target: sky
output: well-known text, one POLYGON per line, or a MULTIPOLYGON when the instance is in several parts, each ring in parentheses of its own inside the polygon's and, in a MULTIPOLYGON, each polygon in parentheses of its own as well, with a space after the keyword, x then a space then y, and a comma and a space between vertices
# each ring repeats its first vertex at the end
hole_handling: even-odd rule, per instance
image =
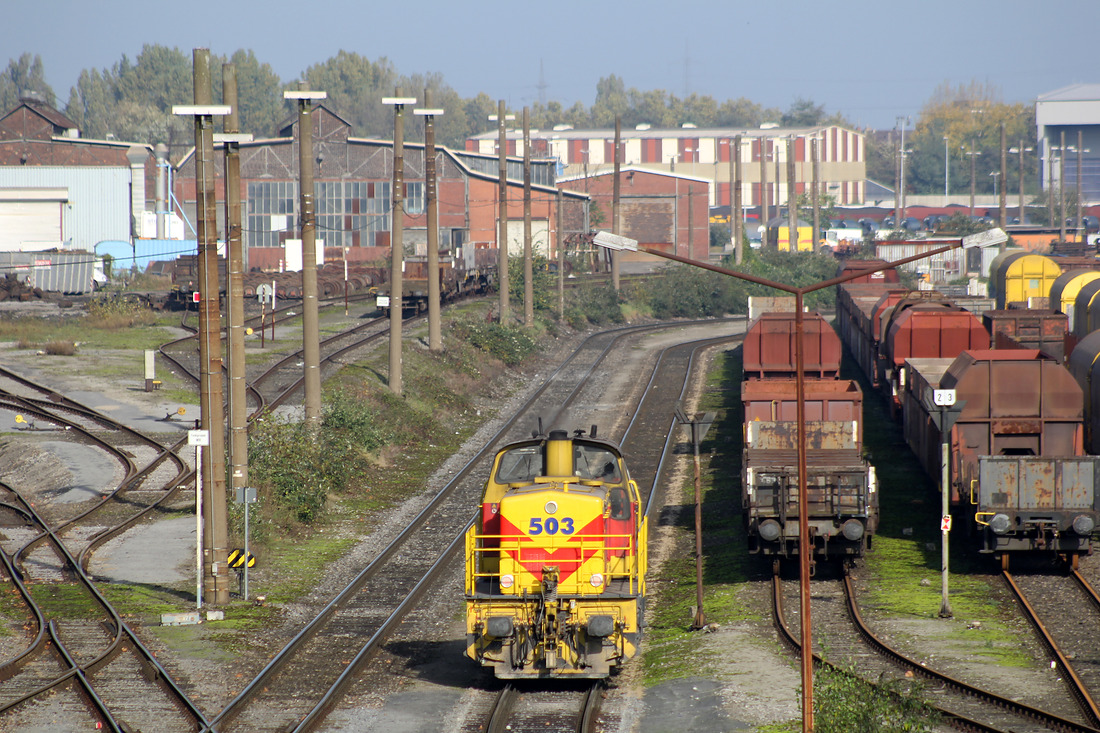
POLYGON ((0 33, 0 64, 28 52, 41 56, 49 82, 63 107, 82 69, 109 69, 125 55, 133 60, 147 43, 175 47, 189 55, 198 46, 224 56, 249 48, 287 83, 343 49, 372 59, 388 58, 400 74, 437 73, 464 98, 483 92, 515 109, 544 100, 592 105, 598 80, 613 74, 622 78, 627 88, 662 89, 681 98, 692 92, 722 100, 742 98, 783 111, 801 98, 842 114, 858 127, 893 129, 901 116, 913 124, 938 86, 978 83, 999 91, 1002 102, 1033 104, 1037 96, 1076 83, 1100 83, 1096 40, 1100 19, 1098 0, 1049 0, 1044 3, 1015 0, 926 0, 914 3, 801 0, 703 0, 606 2, 602 0, 560 0, 556 3, 426 0, 417 3, 322 0, 310 4, 280 0, 257 2, 197 0, 172 4, 133 0, 4 0, 4 21, 0 33))

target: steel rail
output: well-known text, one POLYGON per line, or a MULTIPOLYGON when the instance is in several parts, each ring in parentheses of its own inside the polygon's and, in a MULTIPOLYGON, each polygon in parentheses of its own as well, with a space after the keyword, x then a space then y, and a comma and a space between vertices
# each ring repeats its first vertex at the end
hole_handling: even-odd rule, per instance
POLYGON ((153 654, 123 620, 115 608, 102 594, 55 532, 22 495, 10 488, 5 487, 15 495, 19 503, 48 537, 55 551, 75 575, 80 584, 106 613, 113 628, 113 635, 108 648, 89 663, 75 666, 73 670, 38 690, 0 707, 0 713, 40 695, 65 681, 73 674, 83 674, 85 670, 93 673, 123 651, 121 646, 124 638, 128 640, 138 652, 143 664, 156 671, 155 680, 180 708, 195 721, 195 725, 204 725, 208 722, 202 712, 175 682, 153 654))
MULTIPOLYGON (((289 663, 294 652, 320 629, 337 610, 348 602, 405 544, 431 516, 459 483, 470 475, 476 466, 490 454, 508 431, 525 416, 525 412, 552 384, 556 376, 564 370, 590 342, 609 333, 616 333, 616 339, 644 328, 658 328, 658 326, 635 326, 592 335, 585 339, 575 350, 544 382, 500 429, 486 441, 486 446, 465 464, 445 486, 430 500, 428 504, 394 539, 387 547, 381 550, 368 565, 302 629, 212 721, 212 729, 229 722, 240 713, 244 705, 277 673, 289 663)), ((606 348, 600 358, 609 352, 606 348)))
MULTIPOLYGON (((604 360, 614 344, 627 336, 643 330, 661 330, 685 324, 652 324, 625 327, 590 335, 574 351, 544 382, 486 443, 485 447, 462 468, 430 501, 417 517, 385 548, 323 609, 265 667, 213 720, 210 730, 217 730, 218 726, 227 724, 242 712, 244 705, 282 669, 289 663, 294 652, 309 638, 316 634, 324 623, 359 591, 370 577, 376 574, 404 545, 430 517, 460 482, 464 480, 485 457, 493 453, 507 431, 511 429, 554 382, 555 378, 596 339, 612 336, 610 344, 601 351, 596 363, 604 360)), ((332 703, 333 694, 329 693, 313 712, 307 713, 308 725, 303 718, 296 730, 307 730, 322 718, 325 711, 332 703)), ((476 511, 472 511, 470 519, 454 539, 451 547, 456 549, 476 517, 476 511)), ((356 659, 362 660, 373 653, 368 644, 360 652, 356 659)), ((336 683, 342 686, 344 678, 352 673, 350 664, 336 683)), ((388 628, 400 619, 395 616, 384 622, 388 628)), ((575 399, 579 391, 574 389, 569 399, 575 399)), ((593 367, 586 371, 585 377, 591 374, 593 367)), ((422 578, 417 589, 425 582, 422 578)), ((407 606, 408 599, 400 605, 407 606)))
POLYGON ((507 733, 517 694, 514 684, 507 681, 495 697, 488 717, 488 721, 485 727, 486 733, 507 733))
MULTIPOLYGON (((801 641, 791 630, 786 620, 782 598, 782 589, 777 563, 773 568, 772 585, 773 619, 779 632, 781 641, 797 654, 801 654, 801 641)), ((1006 733, 1001 730, 942 709, 930 703, 925 703, 940 715, 944 723, 956 729, 976 733, 1006 733)), ((850 675, 851 673, 829 662, 815 652, 812 659, 818 668, 826 667, 841 674, 850 675)), ((877 687, 873 682, 867 682, 877 687)))
POLYGON ((1100 711, 1072 665, 1039 617, 1037 612, 1025 595, 1009 571, 1003 569, 1002 577, 1023 610, 1026 618, 1036 631, 1040 641, 1054 657, 1056 663, 1061 669, 1069 691, 1093 727, 1100 727, 1100 711))

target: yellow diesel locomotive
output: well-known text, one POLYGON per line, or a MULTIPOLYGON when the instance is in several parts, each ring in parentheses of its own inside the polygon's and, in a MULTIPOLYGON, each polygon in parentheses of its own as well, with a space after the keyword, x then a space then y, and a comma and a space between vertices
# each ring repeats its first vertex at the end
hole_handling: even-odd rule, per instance
POLYGON ((505 679, 546 678, 602 678, 635 653, 643 624, 647 533, 637 485, 631 478, 618 445, 595 437, 595 426, 589 434, 556 430, 508 445, 497 453, 483 496, 480 514, 465 537, 465 594, 467 625, 467 655, 505 679))

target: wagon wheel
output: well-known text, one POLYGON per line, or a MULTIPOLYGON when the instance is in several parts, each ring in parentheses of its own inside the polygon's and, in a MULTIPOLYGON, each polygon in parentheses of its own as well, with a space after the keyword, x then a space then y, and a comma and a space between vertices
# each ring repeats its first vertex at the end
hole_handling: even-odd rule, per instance
POLYGON ((1002 571, 1008 572, 1010 568, 1010 556, 1008 552, 1000 554, 1000 562, 1002 571))

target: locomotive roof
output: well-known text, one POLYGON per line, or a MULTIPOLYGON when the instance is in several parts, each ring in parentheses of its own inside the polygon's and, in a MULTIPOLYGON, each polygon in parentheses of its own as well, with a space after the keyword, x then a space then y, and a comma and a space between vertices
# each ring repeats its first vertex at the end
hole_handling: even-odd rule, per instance
MULTIPOLYGON (((585 435, 582 436, 572 435, 567 438, 575 443, 603 446, 613 451, 621 456, 622 452, 620 445, 613 441, 601 438, 596 438, 585 435)), ((528 439, 515 441, 502 446, 499 452, 522 446, 538 445, 549 441, 549 433, 544 435, 539 435, 528 439)))

